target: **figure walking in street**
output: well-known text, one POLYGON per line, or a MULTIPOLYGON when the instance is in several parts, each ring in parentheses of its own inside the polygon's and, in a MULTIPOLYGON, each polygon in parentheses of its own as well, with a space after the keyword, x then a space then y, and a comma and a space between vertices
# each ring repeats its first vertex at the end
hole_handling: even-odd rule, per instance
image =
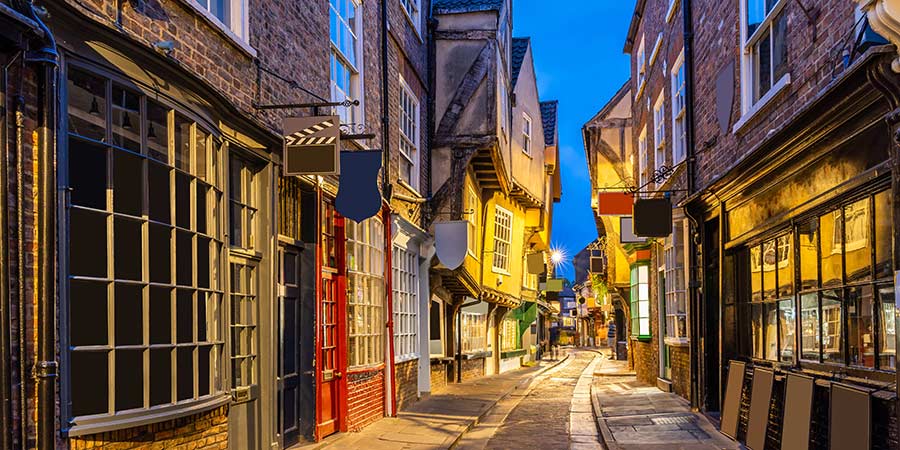
POLYGON ((610 354, 609 359, 611 360, 615 359, 616 343, 616 325, 614 320, 610 319, 608 326, 607 337, 608 341, 608 345, 610 349, 610 354))

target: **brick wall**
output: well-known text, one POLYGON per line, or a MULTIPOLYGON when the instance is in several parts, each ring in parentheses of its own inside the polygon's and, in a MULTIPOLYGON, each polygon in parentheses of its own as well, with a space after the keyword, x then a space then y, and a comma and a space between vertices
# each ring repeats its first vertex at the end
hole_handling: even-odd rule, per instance
POLYGON ((632 347, 634 370, 639 381, 655 386, 657 381, 658 366, 654 363, 656 359, 654 355, 653 348, 650 342, 640 340, 632 338, 630 344, 632 347))
POLYGON ((384 370, 378 369, 348 373, 348 430, 357 431, 374 422, 384 417, 384 370))
POLYGON ((397 409, 401 410, 418 400, 418 358, 411 360, 395 364, 395 389, 397 401, 397 409))
POLYGON ((71 438, 69 448, 73 450, 99 449, 100 448, 112 450, 146 449, 199 450, 226 449, 228 434, 227 405, 210 411, 169 421, 127 429, 71 438))

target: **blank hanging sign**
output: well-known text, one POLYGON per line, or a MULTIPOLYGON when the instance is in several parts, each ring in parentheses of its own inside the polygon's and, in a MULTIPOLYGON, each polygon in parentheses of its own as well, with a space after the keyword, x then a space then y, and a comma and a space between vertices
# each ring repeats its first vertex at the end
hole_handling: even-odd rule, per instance
POLYGON ((310 117, 290 117, 283 120, 284 139, 283 158, 283 172, 284 176, 307 175, 335 175, 340 173, 339 145, 340 141, 340 120, 338 116, 314 116, 310 117))

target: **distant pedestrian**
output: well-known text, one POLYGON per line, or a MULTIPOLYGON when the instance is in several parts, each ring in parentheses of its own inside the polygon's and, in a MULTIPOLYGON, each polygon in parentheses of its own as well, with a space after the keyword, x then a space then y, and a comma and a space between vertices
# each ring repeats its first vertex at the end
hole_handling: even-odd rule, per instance
POLYGON ((615 359, 616 343, 616 326, 614 320, 610 320, 608 324, 608 329, 607 333, 608 345, 610 349, 610 354, 609 359, 615 359))

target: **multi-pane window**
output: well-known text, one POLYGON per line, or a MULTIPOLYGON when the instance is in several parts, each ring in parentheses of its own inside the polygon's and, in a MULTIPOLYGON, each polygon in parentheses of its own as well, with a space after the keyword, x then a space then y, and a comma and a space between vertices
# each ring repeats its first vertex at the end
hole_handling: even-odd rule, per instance
POLYGON ((249 387, 258 383, 257 376, 258 337, 257 326, 258 303, 257 294, 257 275, 256 266, 248 262, 231 261, 231 320, 230 324, 231 340, 232 388, 238 388, 249 387))
POLYGON ((658 169, 666 164, 665 139, 665 114, 664 89, 659 95, 654 106, 653 113, 654 125, 653 123, 654 131, 655 161, 655 168, 658 169))
POLYGON ((495 206, 494 239, 494 244, 493 261, 492 266, 494 270, 506 273, 509 271, 509 256, 511 244, 512 214, 511 212, 499 206, 495 206))
POLYGON ((405 12, 413 25, 414 29, 418 31, 420 30, 421 23, 420 8, 420 0, 399 0, 402 7, 405 12))
POLYGON ((686 342, 688 336, 687 315, 687 292, 685 278, 685 246, 686 242, 685 235, 685 221, 678 220, 673 223, 673 232, 667 240, 664 248, 665 268, 665 337, 667 341, 686 342))
POLYGON ((745 100, 747 109, 758 101, 776 84, 787 74, 787 15, 784 11, 785 0, 744 0, 742 19, 742 32, 745 57, 745 66, 744 75, 747 79, 749 89, 747 93, 750 97, 745 100))
POLYGON ((384 362, 384 324, 385 320, 384 301, 385 294, 384 273, 384 226, 380 218, 376 216, 359 223, 349 220, 345 220, 347 263, 347 317, 349 340, 348 363, 350 367, 371 365, 384 362))
POLYGON ((257 231, 257 222, 258 210, 256 197, 257 173, 258 169, 246 159, 232 154, 230 161, 229 176, 230 232, 229 239, 231 246, 251 250, 256 247, 255 238, 257 231))
POLYGON ((632 266, 630 275, 631 321, 631 335, 636 337, 647 338, 651 337, 650 320, 649 276, 649 266, 645 264, 641 264, 632 266))
POLYGON ((419 350, 418 337, 419 325, 418 314, 419 308, 418 285, 418 256, 404 248, 394 245, 392 256, 392 275, 394 334, 394 345, 395 359, 400 362, 418 357, 419 350))
POLYGON ((647 183, 649 179, 649 159, 647 137, 647 130, 645 125, 640 134, 638 140, 638 174, 639 188, 643 188, 647 183))
POLYGON ((125 411, 158 411, 172 405, 208 397, 225 391, 224 363, 225 319, 223 304, 224 286, 220 267, 223 250, 221 219, 220 149, 216 138, 202 125, 154 98, 148 98, 135 88, 72 67, 67 74, 68 126, 66 167, 69 191, 63 225, 68 233, 64 284, 67 318, 64 328, 69 351, 65 373, 71 397, 70 417, 95 416, 78 422, 80 426, 103 421, 125 411))
POLYGON ((750 248, 750 264, 751 294, 750 315, 752 335, 752 350, 754 358, 788 362, 793 361, 795 334, 795 312, 793 296, 794 291, 793 264, 793 247, 791 234, 784 234, 772 239, 767 240, 750 248))
POLYGON ((524 255, 522 264, 523 270, 523 282, 522 286, 527 289, 533 290, 537 291, 539 280, 538 282, 539 275, 530 273, 528 269, 528 255, 524 255))
MULTIPOLYGON (((358 2, 354 0, 330 0, 330 14, 331 68, 331 96, 333 101, 355 100, 360 99, 361 93, 359 70, 359 42, 362 29, 358 2)), ((362 117, 355 105, 348 107, 338 107, 337 111, 342 123, 356 123, 361 121, 362 117)))
POLYGON ((646 64, 647 66, 644 39, 642 35, 638 48, 636 60, 637 80, 637 89, 640 91, 643 86, 646 79, 646 64))
POLYGON ((400 141, 399 146, 401 156, 399 160, 400 178, 415 189, 419 188, 419 138, 420 133, 419 126, 419 100, 401 76, 400 104, 399 119, 400 125, 400 141))
POLYGON ((466 208, 465 215, 467 222, 467 251, 472 257, 476 257, 478 246, 479 232, 478 222, 480 209, 478 197, 474 187, 467 184, 466 195, 466 208))
POLYGON ((482 352, 487 350, 487 315, 480 313, 461 311, 462 351, 466 353, 482 352))
POLYGON ((682 51, 672 68, 672 162, 673 166, 683 162, 686 156, 686 131, 685 88, 684 51, 682 51))
POLYGON ((195 0, 200 7, 208 11, 214 17, 239 37, 246 39, 246 25, 245 27, 247 0, 195 0))
POLYGON ((800 278, 799 284, 801 359, 806 360, 888 370, 896 369, 896 338, 894 311, 894 293, 892 280, 891 221, 892 198, 889 191, 883 191, 843 205, 798 226, 800 278))
POLYGON ((297 240, 301 239, 301 193, 300 180, 296 177, 287 177, 283 176, 278 178, 279 223, 278 234, 297 240))
POLYGON ((503 319, 501 326, 501 351, 512 351, 520 348, 519 332, 519 320, 508 317, 503 319))
POLYGON ((532 120, 527 114, 523 113, 523 124, 522 137, 523 141, 522 143, 523 147, 522 149, 525 154, 531 155, 532 149, 531 150, 532 142, 532 120))

